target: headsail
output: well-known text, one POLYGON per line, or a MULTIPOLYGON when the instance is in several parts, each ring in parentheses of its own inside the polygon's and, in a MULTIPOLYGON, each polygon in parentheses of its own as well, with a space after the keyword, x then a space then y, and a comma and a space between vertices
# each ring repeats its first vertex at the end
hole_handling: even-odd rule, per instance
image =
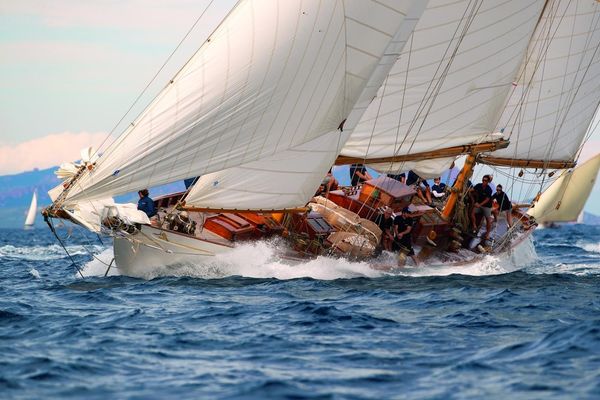
MULTIPOLYGON (((352 85, 360 83, 361 91, 357 91, 351 96, 346 95, 346 103, 355 105, 347 109, 342 124, 334 129, 310 141, 279 151, 272 155, 231 168, 202 176, 186 198, 186 205, 217 209, 241 209, 248 210, 297 208, 305 205, 313 195, 327 170, 333 163, 357 122, 394 64, 427 4, 426 0, 406 3, 387 16, 395 19, 396 24, 386 23, 380 26, 381 19, 371 19, 369 14, 355 14, 351 17, 362 23, 362 36, 346 35, 346 45, 362 54, 360 64, 355 64, 357 60, 349 52, 345 57, 346 71, 355 77, 352 85), (369 31, 379 32, 383 26, 393 38, 384 50, 375 45, 369 31), (360 72, 355 68, 361 64, 360 72), (389 31, 395 27, 396 32, 389 31)), ((375 9, 381 8, 381 4, 372 4, 375 9)), ((376 32, 374 38, 385 39, 376 32)), ((351 30, 353 26, 349 25, 346 29, 351 30)))
POLYGON ((526 58, 521 66, 519 76, 498 126, 509 136, 511 143, 508 148, 496 152, 483 161, 491 164, 540 168, 547 166, 556 168, 567 167, 574 161, 600 100, 600 2, 586 0, 550 0, 545 8, 528 49, 526 58))
POLYGON ((564 171, 562 175, 551 185, 543 192, 535 206, 528 210, 528 214, 536 218, 537 222, 565 222, 577 220, 582 211, 594 185, 600 168, 600 153, 573 170, 564 171))
MULTIPOLYGON (((432 152, 451 147, 497 140, 503 135, 494 132, 504 104, 544 4, 542 0, 476 1, 435 0, 430 1, 412 36, 379 92, 377 98, 372 102, 341 152, 343 156, 363 158, 367 163, 371 160, 432 152)), ((394 170, 400 166, 382 163, 378 167, 382 170, 394 170)), ((449 164, 450 159, 440 165, 449 164)))
POLYGON ((84 175, 68 194, 67 201, 101 198, 190 177, 227 169, 275 156, 334 132, 347 117, 360 96, 382 55, 416 0, 388 1, 343 0, 331 1, 305 0, 242 0, 191 59, 136 121, 106 150, 93 171, 84 175))
POLYGON ((35 221, 35 218, 37 214, 37 192, 35 189, 32 196, 32 198, 25 222, 25 226, 30 226, 34 225, 35 221))

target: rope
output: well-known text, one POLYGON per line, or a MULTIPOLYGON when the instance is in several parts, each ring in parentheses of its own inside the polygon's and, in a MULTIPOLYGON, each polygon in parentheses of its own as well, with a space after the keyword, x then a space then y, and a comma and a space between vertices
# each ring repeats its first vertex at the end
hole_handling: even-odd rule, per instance
POLYGON ((66 247, 56 232, 52 222, 51 223, 51 218, 45 216, 44 220, 48 225, 57 240, 69 258, 72 263, 72 264, 76 269, 82 278, 83 279, 85 279, 84 275, 83 275, 81 270, 77 264, 76 265, 75 261, 68 251, 66 247))

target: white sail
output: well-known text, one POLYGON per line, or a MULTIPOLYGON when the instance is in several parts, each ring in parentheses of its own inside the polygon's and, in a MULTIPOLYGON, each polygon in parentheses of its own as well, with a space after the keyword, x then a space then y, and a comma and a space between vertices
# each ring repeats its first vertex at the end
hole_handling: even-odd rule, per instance
MULTIPOLYGON (((213 209, 276 210, 302 207, 312 198, 323 177, 334 161, 362 114, 373 98, 401 52, 426 6, 427 1, 417 1, 407 10, 407 14, 394 37, 378 60, 372 59, 378 62, 371 65, 373 71, 361 93, 354 99, 355 105, 344 122, 342 130, 337 129, 310 141, 242 165, 202 176, 186 198, 186 205, 213 209)), ((361 45, 364 49, 366 44, 358 41, 351 46, 361 45)))
MULTIPOLYGON (((501 136, 494 131, 503 106, 545 2, 540 0, 479 1, 431 0, 413 34, 374 101, 370 105, 343 149, 342 155, 363 158, 387 157, 432 151, 443 148, 497 139, 501 136)), ((377 169, 391 171, 401 166, 380 164, 377 169)))
POLYGON ((30 226, 34 225, 35 220, 37 213, 37 191, 34 191, 32 197, 32 198, 25 222, 25 226, 30 226))
POLYGON ((308 0, 242 0, 147 109, 102 155, 93 171, 86 173, 70 191, 67 199, 71 201, 100 198, 124 193, 181 179, 223 170, 271 157, 335 131, 351 112, 388 46, 416 0, 377 1, 373 0, 342 0, 330 1, 308 0))
POLYGON ((565 222, 577 220, 582 211, 595 183, 600 167, 600 154, 599 154, 572 170, 563 171, 563 174, 544 191, 537 202, 534 207, 529 209, 528 214, 536 218, 538 223, 547 222, 565 222))
POLYGON ((585 0, 550 0, 547 5, 530 44, 513 91, 498 126, 509 136, 511 142, 508 148, 492 153, 493 157, 524 160, 573 161, 577 153, 600 101, 600 54, 598 50, 600 41, 600 5, 597 1, 585 0))

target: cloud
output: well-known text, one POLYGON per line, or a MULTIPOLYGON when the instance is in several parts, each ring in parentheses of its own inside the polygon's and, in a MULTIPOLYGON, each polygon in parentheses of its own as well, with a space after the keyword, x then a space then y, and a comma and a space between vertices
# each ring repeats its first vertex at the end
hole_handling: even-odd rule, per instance
POLYGON ((15 145, 0 145, 0 175, 11 174, 38 168, 42 169, 58 165, 63 162, 70 161, 74 161, 80 158, 80 149, 90 146, 98 148, 107 136, 107 133, 99 132, 95 133, 85 132, 76 133, 68 132, 55 133, 39 138, 31 140, 15 145))

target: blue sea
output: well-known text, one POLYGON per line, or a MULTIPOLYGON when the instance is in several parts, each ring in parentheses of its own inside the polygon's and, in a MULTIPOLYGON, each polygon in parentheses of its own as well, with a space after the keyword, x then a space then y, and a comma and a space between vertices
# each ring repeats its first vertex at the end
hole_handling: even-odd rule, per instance
POLYGON ((531 251, 521 270, 507 269, 494 258, 460 270, 428 268, 408 269, 399 275, 374 271, 366 264, 323 258, 292 266, 276 261, 270 242, 244 246, 205 265, 190 265, 153 271, 145 280, 122 277, 114 268, 104 277, 110 255, 109 244, 75 230, 59 229, 74 260, 86 277, 82 279, 66 254, 47 229, 21 230, 0 230, 0 398, 13 399, 79 398, 86 399, 128 398, 135 399, 383 399, 394 398, 461 399, 493 399, 600 398, 600 227, 573 225, 534 233, 536 256, 531 251))

